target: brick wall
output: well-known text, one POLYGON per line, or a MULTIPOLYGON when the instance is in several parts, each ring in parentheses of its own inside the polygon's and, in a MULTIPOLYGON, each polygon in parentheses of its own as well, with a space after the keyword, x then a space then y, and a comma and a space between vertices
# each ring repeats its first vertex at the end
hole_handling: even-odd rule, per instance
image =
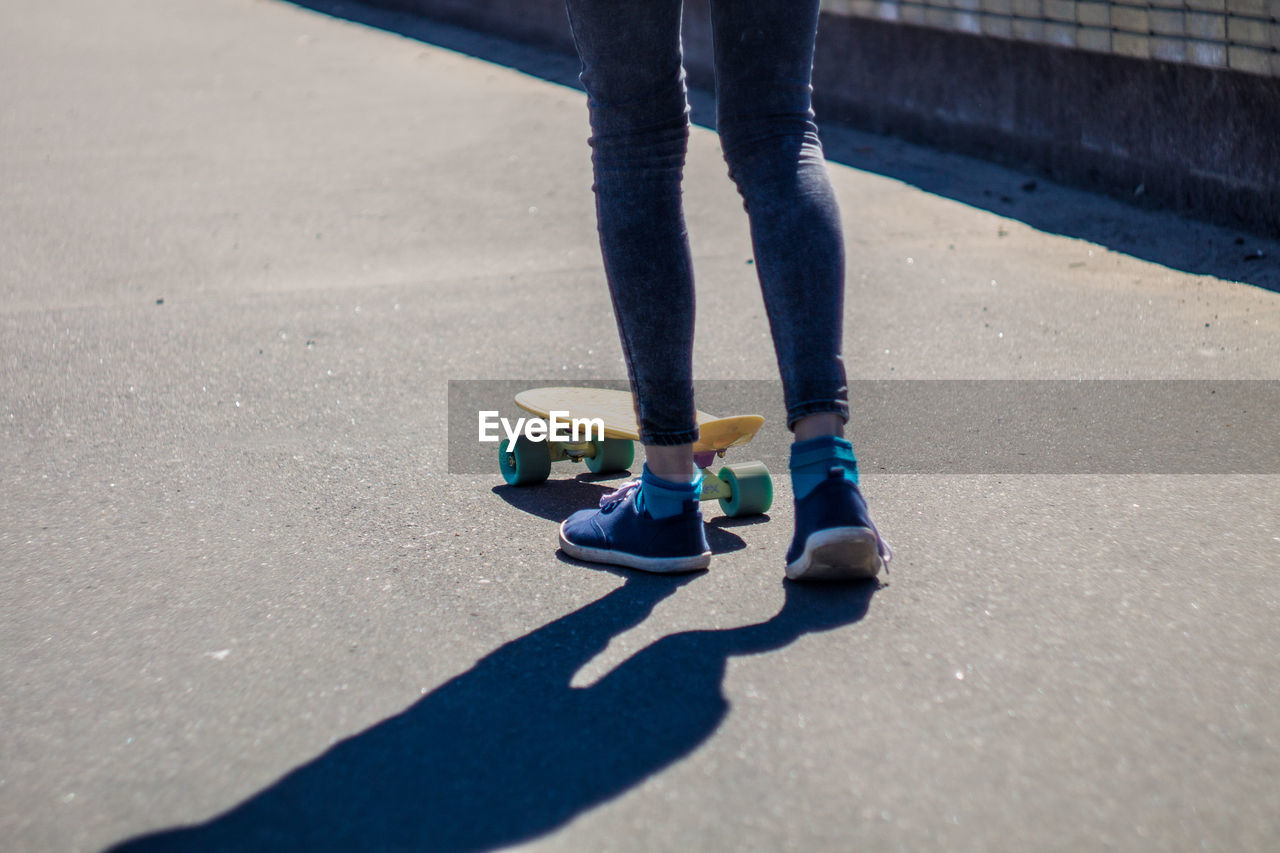
POLYGON ((1117 0, 1108 3, 1097 0, 822 0, 827 12, 1131 57, 1235 70, 1280 78, 1280 0, 1117 0))

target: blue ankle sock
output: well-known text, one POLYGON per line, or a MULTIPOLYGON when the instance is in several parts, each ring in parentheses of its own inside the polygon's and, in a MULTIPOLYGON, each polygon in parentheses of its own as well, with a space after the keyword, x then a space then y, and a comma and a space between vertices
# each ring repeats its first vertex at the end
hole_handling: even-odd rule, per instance
POLYGON ((690 500, 697 500, 700 494, 701 474, 695 470, 690 475, 691 480, 684 482, 671 481, 656 477, 645 463, 641 479, 640 502, 642 507, 652 518, 659 519, 675 516, 683 512, 685 503, 690 500))
POLYGON ((847 478, 857 485, 858 473, 856 460, 850 442, 835 436, 821 436, 813 439, 794 443, 791 448, 790 471, 794 494, 797 500, 807 497, 827 476, 832 467, 843 467, 847 478))

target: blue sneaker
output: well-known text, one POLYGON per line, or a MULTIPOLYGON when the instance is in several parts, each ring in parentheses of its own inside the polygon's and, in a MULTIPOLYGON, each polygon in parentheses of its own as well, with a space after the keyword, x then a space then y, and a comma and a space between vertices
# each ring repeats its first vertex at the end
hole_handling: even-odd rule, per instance
POLYGON ((865 501, 858 488, 845 474, 843 467, 833 466, 825 479, 805 497, 795 502, 795 535, 786 557, 786 576, 794 580, 843 580, 875 577, 893 554, 879 534, 870 517, 865 501))
POLYGON ((559 534, 560 548, 570 556, 584 561, 613 564, 655 573, 671 573, 707 569, 712 555, 707 542, 697 499, 686 501, 682 512, 669 518, 653 519, 640 504, 640 481, 635 480, 601 499, 599 509, 579 510, 561 524, 559 534))

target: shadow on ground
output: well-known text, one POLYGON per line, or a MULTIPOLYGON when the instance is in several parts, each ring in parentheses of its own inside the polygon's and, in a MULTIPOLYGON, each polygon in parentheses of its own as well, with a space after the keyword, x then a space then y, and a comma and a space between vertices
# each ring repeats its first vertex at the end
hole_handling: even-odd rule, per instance
POLYGON ((513 486, 505 484, 492 488, 492 493, 514 508, 546 520, 560 522, 579 509, 596 507, 603 496, 612 492, 627 481, 615 478, 598 482, 583 477, 564 480, 552 479, 534 486, 513 486))
MULTIPOLYGON (((898 180, 922 190, 1020 221, 1040 231, 1081 239, 1173 269, 1237 281, 1280 292, 1280 241, 1187 219, 1167 212, 1126 205, 1101 195, 1057 185, 1043 179, 980 160, 936 151, 890 138, 825 124, 822 134, 827 157, 834 162, 898 180)), ((294 5, 403 36, 514 69, 556 84, 579 88, 577 59, 551 48, 531 46, 429 20, 419 16, 356 2, 333 0, 290 0, 294 5)), ((714 96, 696 89, 689 94, 695 123, 714 129, 714 96)), ((583 138, 583 158, 590 156, 583 138)))
POLYGON ((114 851, 256 851, 390 849, 488 850, 535 838, 612 798, 691 753, 714 733, 730 710, 721 687, 729 658, 778 650, 805 634, 843 627, 862 619, 878 586, 872 583, 814 588, 786 583, 784 607, 766 622, 731 629, 688 631, 667 636, 644 648, 588 687, 570 687, 574 674, 618 635, 644 621, 654 606, 696 576, 673 578, 630 574, 623 585, 598 600, 501 647, 400 714, 342 742, 238 806, 204 824, 158 832, 122 843, 114 851))

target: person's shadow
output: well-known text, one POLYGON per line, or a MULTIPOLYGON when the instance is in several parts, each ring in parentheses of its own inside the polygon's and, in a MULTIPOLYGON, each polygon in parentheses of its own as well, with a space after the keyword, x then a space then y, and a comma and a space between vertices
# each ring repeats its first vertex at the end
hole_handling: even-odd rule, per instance
POLYGON ((571 687, 574 674, 618 635, 642 622, 657 604, 690 579, 631 574, 622 586, 588 605, 503 646, 397 715, 345 740, 234 808, 200 825, 165 830, 128 840, 114 851, 209 851, 353 849, 488 850, 528 840, 553 830, 688 755, 715 732, 730 709, 721 687, 729 657, 775 651, 805 634, 844 626, 862 619, 877 588, 874 582, 836 586, 803 586, 785 582, 785 606, 766 622, 723 630, 694 630, 665 636, 630 657, 591 686, 571 687))

